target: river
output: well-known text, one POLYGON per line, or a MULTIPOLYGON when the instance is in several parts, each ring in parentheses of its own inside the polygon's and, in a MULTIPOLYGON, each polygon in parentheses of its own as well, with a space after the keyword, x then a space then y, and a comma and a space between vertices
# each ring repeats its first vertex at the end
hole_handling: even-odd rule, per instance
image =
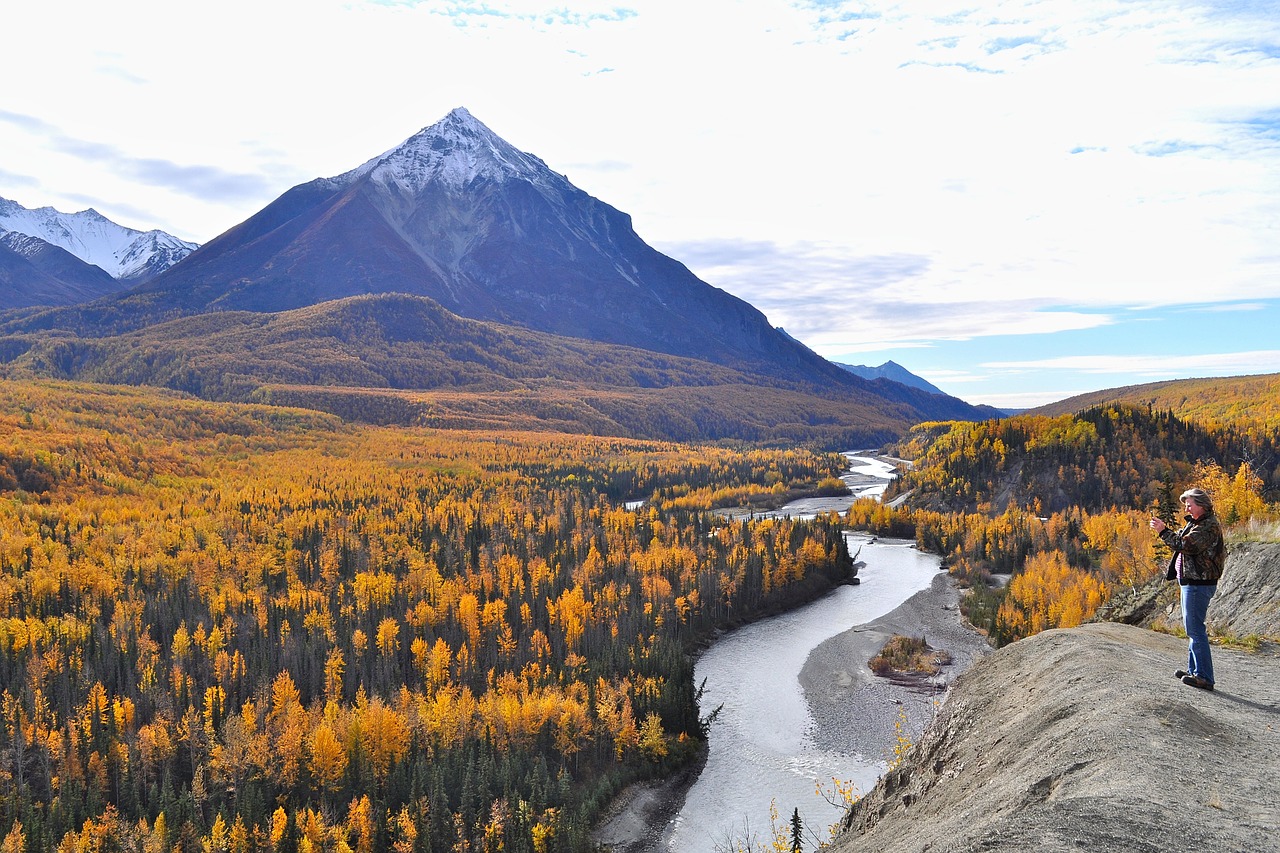
MULTIPOLYGON (((710 732, 707 764, 688 793, 684 805, 663 836, 663 849, 685 853, 716 853, 730 838, 768 840, 771 802, 777 802, 779 824, 785 824, 797 807, 806 825, 825 827, 840 819, 844 808, 831 805, 816 793, 818 783, 830 789, 833 778, 855 783, 860 791, 868 791, 886 768, 887 755, 853 755, 822 749, 812 741, 813 721, 798 676, 812 650, 833 636, 887 614, 917 592, 927 588, 939 571, 940 559, 917 551, 911 543, 846 533, 852 553, 861 549, 860 585, 840 587, 818 601, 788 613, 746 626, 725 635, 700 656, 695 669, 695 683, 706 683, 701 705, 704 713, 718 706, 722 708, 710 732)), ((893 470, 884 460, 848 453, 852 468, 846 478, 856 495, 882 493, 893 470)), ((793 503, 776 514, 797 516, 846 507, 854 499, 846 496, 841 507, 826 499, 793 503)))
POLYGON ((743 838, 748 829, 763 839, 768 835, 771 801, 776 801, 782 822, 798 807, 806 825, 828 825, 838 820, 844 810, 830 805, 814 792, 818 782, 830 789, 832 778, 854 782, 860 791, 868 791, 885 769, 887 755, 858 756, 830 752, 817 747, 809 736, 814 723, 799 683, 799 675, 810 652, 828 638, 888 613, 912 595, 928 587, 939 570, 939 558, 919 552, 907 541, 850 542, 853 551, 861 544, 865 567, 860 571, 861 585, 842 587, 808 606, 733 631, 717 641, 698 659, 694 682, 706 684, 701 706, 705 709, 723 708, 709 732, 709 759, 663 839, 667 850, 683 853, 712 853, 729 837, 743 838))

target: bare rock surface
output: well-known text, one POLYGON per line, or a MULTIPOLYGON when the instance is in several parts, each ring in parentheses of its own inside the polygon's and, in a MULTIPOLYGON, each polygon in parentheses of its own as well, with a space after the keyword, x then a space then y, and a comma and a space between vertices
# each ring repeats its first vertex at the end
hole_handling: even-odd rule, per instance
POLYGON ((890 772, 850 812, 832 851, 929 852, 990 851, 1157 851, 1180 850, 1260 851, 1277 849, 1276 830, 1280 820, 1280 651, 1266 643, 1257 653, 1217 647, 1214 651, 1218 690, 1209 693, 1185 685, 1172 674, 1185 664, 1185 640, 1137 627, 1102 623, 1039 634, 982 657, 954 683, 950 697, 902 766, 890 772))
POLYGON ((1224 575, 1212 600, 1207 615, 1207 623, 1212 631, 1238 638, 1257 636, 1280 641, 1280 545, 1273 543, 1240 543, 1231 546, 1224 575))

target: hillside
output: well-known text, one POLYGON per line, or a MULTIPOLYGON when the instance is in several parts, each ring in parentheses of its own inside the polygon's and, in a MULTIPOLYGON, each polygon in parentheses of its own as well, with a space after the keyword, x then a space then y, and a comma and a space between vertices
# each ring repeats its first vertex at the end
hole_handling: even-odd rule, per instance
MULTIPOLYGON (((1280 654, 1272 641, 1255 652, 1219 646, 1214 651, 1219 688, 1211 694, 1190 689, 1170 676, 1185 660, 1185 640, 1137 627, 1099 623, 1045 632, 990 653, 956 681, 946 703, 901 767, 889 773, 848 814, 844 832, 831 848, 838 853, 936 851, 1196 850, 1251 851, 1274 849, 1274 829, 1280 822, 1280 752, 1276 751, 1280 688, 1280 654)), ((1219 607, 1210 618, 1218 630, 1235 634, 1244 625, 1280 638, 1274 591, 1280 580, 1280 545, 1250 545, 1229 563, 1219 596, 1235 610, 1219 607)))
POLYGON ((692 358, 460 317, 427 297, 377 293, 281 312, 225 311, 180 318, 116 336, 82 337, 65 333, 25 333, 0 339, 0 375, 165 387, 216 400, 267 402, 330 411, 349 420, 472 429, 526 428, 682 440, 737 439, 850 447, 884 443, 924 417, 974 417, 975 409, 960 400, 882 381, 872 383, 851 376, 835 384, 804 372, 788 377, 757 373, 692 358))
POLYGON ((889 498, 910 492, 909 504, 918 508, 967 513, 983 507, 999 512, 1011 504, 1036 510, 1037 516, 1074 508, 1099 511, 1108 507, 1146 508, 1161 498, 1161 492, 1190 477, 1197 462, 1212 459, 1233 475, 1243 460, 1250 460, 1264 490, 1280 486, 1280 469, 1273 464, 1280 449, 1280 433, 1268 429, 1255 435, 1232 424, 1216 427, 1158 409, 1122 404, 1102 404, 1066 415, 1024 414, 1000 420, 971 423, 928 423, 915 426, 899 446, 898 453, 915 464, 890 487, 889 498))
POLYGON ((1057 415, 1070 414, 1106 403, 1120 402, 1135 406, 1170 411, 1179 418, 1211 426, 1230 424, 1241 430, 1254 426, 1280 430, 1280 373, 1263 375, 1185 379, 1107 389, 1076 396, 1030 410, 1031 414, 1057 415))

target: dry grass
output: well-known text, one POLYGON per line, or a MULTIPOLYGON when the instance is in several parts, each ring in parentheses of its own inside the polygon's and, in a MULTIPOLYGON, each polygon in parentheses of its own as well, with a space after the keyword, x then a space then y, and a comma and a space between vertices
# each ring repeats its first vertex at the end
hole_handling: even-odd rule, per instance
POLYGON ((1259 519, 1255 517, 1246 522, 1231 527, 1227 532, 1228 545, 1247 542, 1264 543, 1275 543, 1280 542, 1280 519, 1273 518, 1259 519))

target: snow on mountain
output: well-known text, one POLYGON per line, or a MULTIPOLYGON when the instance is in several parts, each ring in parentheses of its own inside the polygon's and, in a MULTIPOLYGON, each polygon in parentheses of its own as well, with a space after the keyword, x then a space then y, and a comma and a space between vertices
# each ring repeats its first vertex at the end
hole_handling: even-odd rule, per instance
POLYGON ((346 186, 366 175, 385 186, 401 188, 406 196, 415 196, 429 184, 438 183, 456 191, 479 177, 499 183, 515 180, 522 180, 547 188, 568 183, 567 179, 549 169, 540 158, 518 150, 477 120, 465 108, 459 107, 435 124, 425 128, 396 147, 331 180, 337 186, 346 186))
POLYGON ((145 232, 119 225, 92 209, 67 214, 50 207, 30 209, 10 200, 0 198, 0 228, 38 238, 69 252, 87 263, 98 266, 114 278, 121 280, 144 280, 168 268, 198 248, 197 244, 185 241, 159 230, 145 232))

